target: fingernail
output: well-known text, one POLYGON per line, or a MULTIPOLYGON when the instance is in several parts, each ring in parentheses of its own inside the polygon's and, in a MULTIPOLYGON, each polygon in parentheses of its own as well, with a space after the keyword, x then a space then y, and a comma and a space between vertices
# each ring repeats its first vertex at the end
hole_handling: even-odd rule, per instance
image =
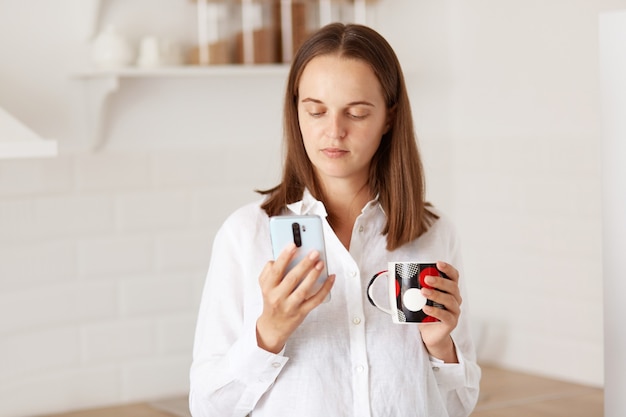
POLYGON ((436 282, 436 278, 432 276, 428 276, 425 278, 425 282, 428 284, 434 284, 436 282))
POLYGON ((422 295, 426 297, 431 296, 433 293, 433 291, 427 288, 422 288, 422 295))
POLYGON ((316 269, 321 271, 324 267, 324 265, 322 261, 320 261, 316 263, 315 268, 316 269))
POLYGON ((319 255, 319 253, 316 249, 309 254, 309 258, 310 260, 314 260, 318 259, 319 255))

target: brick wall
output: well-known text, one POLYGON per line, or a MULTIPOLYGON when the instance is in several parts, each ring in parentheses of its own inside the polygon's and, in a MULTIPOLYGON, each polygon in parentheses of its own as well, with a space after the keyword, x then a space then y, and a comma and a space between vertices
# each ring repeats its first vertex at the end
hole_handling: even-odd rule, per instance
MULTIPOLYGON (((155 152, 108 152, 77 154, 46 160, 0 161, 0 338, 0 409, 2 415, 19 415, 48 412, 52 410, 186 394, 193 333, 200 292, 208 264, 213 233, 229 211, 254 198, 250 178, 221 185, 210 184, 220 175, 228 177, 229 171, 213 172, 211 168, 225 153, 206 150, 155 152)), ((247 175, 260 175, 252 168, 247 175)))

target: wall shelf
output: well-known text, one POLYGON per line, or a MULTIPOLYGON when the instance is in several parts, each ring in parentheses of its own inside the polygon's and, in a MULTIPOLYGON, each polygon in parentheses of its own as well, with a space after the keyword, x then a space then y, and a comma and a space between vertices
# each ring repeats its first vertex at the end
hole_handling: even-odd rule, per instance
POLYGON ((96 69, 77 72, 73 78, 82 79, 107 78, 143 78, 152 77, 161 78, 184 77, 213 77, 217 76, 286 75, 288 71, 289 66, 285 64, 266 64, 244 65, 235 65, 189 66, 178 66, 149 68, 127 67, 116 69, 96 69))
POLYGON ((90 142, 90 148, 96 150, 102 148, 106 140, 104 136, 103 122, 106 118, 111 96, 121 89, 121 79, 130 81, 141 79, 159 80, 188 78, 245 77, 274 76, 287 77, 289 66, 284 64, 271 64, 257 65, 231 65, 163 67, 151 68, 128 67, 113 69, 93 69, 76 72, 72 78, 81 83, 83 87, 80 107, 83 113, 82 117, 86 123, 84 135, 90 142))

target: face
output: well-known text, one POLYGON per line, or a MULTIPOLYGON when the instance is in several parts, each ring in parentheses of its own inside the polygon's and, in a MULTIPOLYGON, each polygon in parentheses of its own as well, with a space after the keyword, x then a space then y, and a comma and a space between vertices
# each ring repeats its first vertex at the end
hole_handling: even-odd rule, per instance
POLYGON ((372 158, 379 146, 382 136, 388 128, 388 114, 380 83, 369 65, 361 60, 342 58, 335 55, 323 55, 315 58, 309 62, 302 73, 298 89, 298 117, 305 148, 319 178, 325 185, 333 181, 348 180, 361 187, 367 181, 369 166, 372 158))

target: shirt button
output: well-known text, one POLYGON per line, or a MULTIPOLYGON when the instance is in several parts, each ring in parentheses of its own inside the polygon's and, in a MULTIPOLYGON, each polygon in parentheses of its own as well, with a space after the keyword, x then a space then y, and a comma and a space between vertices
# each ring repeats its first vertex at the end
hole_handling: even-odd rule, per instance
POLYGON ((281 363, 277 362, 273 362, 275 363, 272 363, 272 367, 274 368, 278 368, 281 367, 281 363))
POLYGON ((435 366, 432 368, 434 372, 438 372, 440 369, 439 367, 435 366))
POLYGON ((361 319, 358 317, 354 317, 352 320, 353 324, 358 325, 361 323, 361 319))
POLYGON ((363 226, 359 226, 359 227, 358 231, 361 232, 363 232, 364 228, 363 226))
POLYGON ((357 273, 356 271, 351 271, 350 274, 351 277, 356 277, 357 273))
POLYGON ((360 373, 362 373, 364 370, 365 369, 363 365, 359 365, 356 367, 356 371, 360 373))

